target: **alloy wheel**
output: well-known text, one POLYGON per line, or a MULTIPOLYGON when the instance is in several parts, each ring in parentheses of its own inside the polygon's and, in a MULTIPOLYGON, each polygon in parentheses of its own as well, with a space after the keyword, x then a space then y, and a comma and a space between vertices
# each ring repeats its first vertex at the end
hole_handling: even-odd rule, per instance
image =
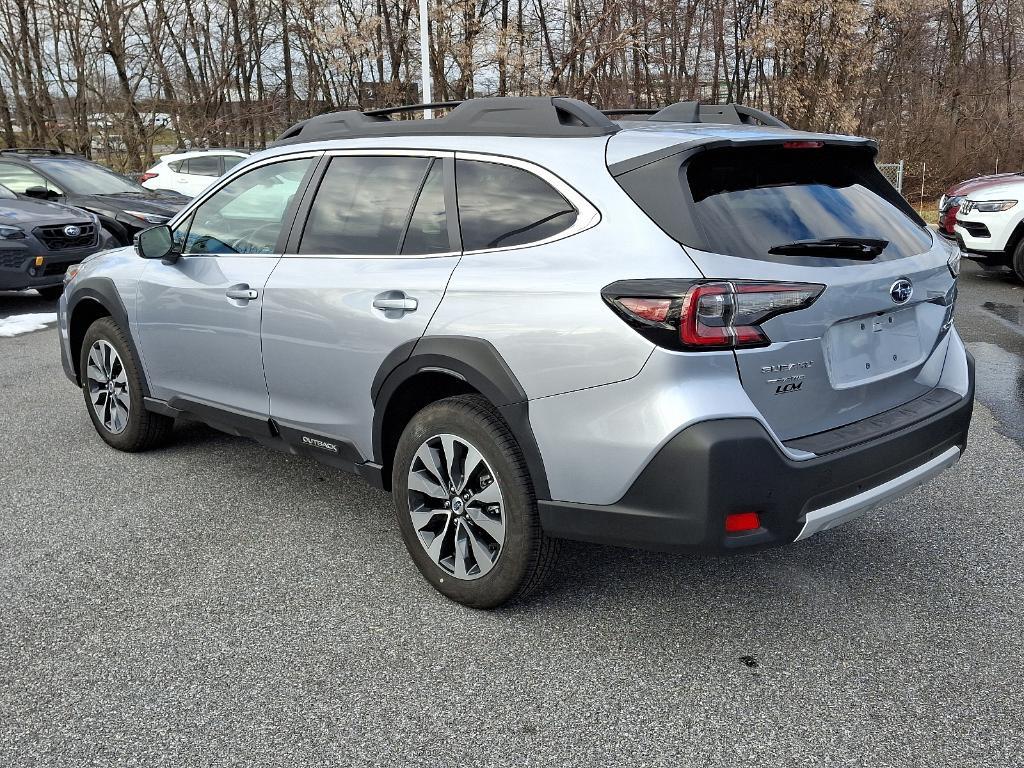
POLYGON ((114 346, 104 339, 99 339, 90 347, 86 376, 90 400, 96 417, 107 431, 113 434, 120 434, 127 426, 130 414, 130 399, 127 375, 122 361, 114 346))
POLYGON ((495 565, 501 553, 505 537, 505 509, 500 487, 492 470, 478 449, 462 437, 450 434, 438 434, 424 441, 414 455, 408 474, 408 505, 413 527, 419 541, 433 562, 450 575, 462 580, 473 580, 487 574, 495 565))

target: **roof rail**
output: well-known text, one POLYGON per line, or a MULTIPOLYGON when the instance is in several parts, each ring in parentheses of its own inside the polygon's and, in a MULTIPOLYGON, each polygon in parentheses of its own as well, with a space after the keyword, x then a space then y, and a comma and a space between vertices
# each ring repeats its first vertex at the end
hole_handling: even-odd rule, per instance
POLYGON ((442 102, 381 109, 364 112, 349 110, 320 115, 291 126, 271 146, 316 140, 361 137, 409 135, 491 135, 559 138, 607 136, 616 133, 621 128, 592 106, 571 98, 557 97, 496 97, 478 98, 457 102, 442 102), (441 107, 453 107, 446 117, 429 120, 410 120, 392 121, 387 115, 402 112, 441 107))
POLYGON ((0 154, 38 155, 78 156, 73 153, 51 148, 5 148, 0 150, 0 154))
POLYGON ((790 128, 783 121, 764 111, 738 104, 709 105, 691 101, 689 102, 678 102, 660 109, 623 109, 601 110, 605 115, 625 115, 638 114, 649 115, 647 121, 656 122, 709 123, 738 125, 756 122, 769 126, 784 128, 790 128))

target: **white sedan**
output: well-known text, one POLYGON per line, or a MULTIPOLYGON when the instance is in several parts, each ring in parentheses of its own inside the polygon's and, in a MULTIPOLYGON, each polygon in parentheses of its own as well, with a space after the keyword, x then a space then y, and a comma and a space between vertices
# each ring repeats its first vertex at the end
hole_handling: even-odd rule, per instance
POLYGON ((212 149, 190 151, 162 156, 159 162, 144 173, 140 179, 142 186, 151 189, 173 190, 189 197, 193 197, 201 193, 217 178, 235 166, 249 155, 244 150, 224 149, 212 149))

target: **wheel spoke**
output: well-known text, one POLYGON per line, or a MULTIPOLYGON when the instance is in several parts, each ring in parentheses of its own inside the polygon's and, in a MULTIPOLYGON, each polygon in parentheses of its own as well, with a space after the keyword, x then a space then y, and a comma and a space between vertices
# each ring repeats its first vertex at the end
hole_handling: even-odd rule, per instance
POLYGON ((498 544, 502 545, 504 537, 504 526, 501 520, 493 518, 481 509, 473 507, 469 509, 467 513, 469 518, 474 524, 480 528, 498 544))
POLYGON ((449 514, 448 510, 440 509, 433 509, 423 506, 418 509, 411 511, 412 520, 415 529, 419 532, 429 525, 438 515, 445 514, 449 514))
POLYGON ((463 443, 465 454, 460 473, 460 481, 458 485, 458 491, 462 492, 478 467, 483 462, 483 458, 477 449, 467 443, 463 443))
POLYGON ((417 491, 435 499, 448 500, 449 496, 446 490, 429 471, 417 471, 410 474, 408 484, 410 490, 417 491))
POLYGON ((455 446, 455 436, 448 434, 442 434, 440 438, 442 449, 442 459, 448 482, 457 490, 461 489, 459 472, 456 464, 457 460, 455 446))
POLYGON ((466 503, 469 505, 488 505, 501 503, 501 494, 497 482, 492 481, 488 486, 472 495, 466 503))
POLYGON ((452 527, 451 518, 445 521, 444 529, 432 540, 426 548, 428 554, 435 563, 440 564, 441 555, 443 550, 444 541, 448 536, 449 532, 452 527))
POLYGON ((416 456, 420 461, 427 472, 433 475, 436 481, 442 488, 446 488, 446 477, 442 465, 434 449, 430 447, 427 441, 417 451, 416 456))
POLYGON ((471 526, 464 525, 463 528, 466 533, 475 560, 481 575, 489 571, 493 566, 498 552, 492 553, 488 547, 479 539, 476 533, 471 526))
POLYGON ((463 524, 457 522, 455 530, 455 541, 454 574, 457 578, 466 579, 469 574, 469 570, 467 567, 471 549, 470 538, 467 527, 463 524))

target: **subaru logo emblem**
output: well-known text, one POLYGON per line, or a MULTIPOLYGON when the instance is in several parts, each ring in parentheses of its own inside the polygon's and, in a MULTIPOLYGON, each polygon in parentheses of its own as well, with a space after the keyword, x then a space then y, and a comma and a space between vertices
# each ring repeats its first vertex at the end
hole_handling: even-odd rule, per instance
POLYGON ((73 225, 69 225, 64 227, 63 231, 65 236, 72 238, 78 237, 81 233, 80 227, 73 225))
POLYGON ((911 281, 905 278, 901 278, 892 284, 890 288, 890 295, 894 303, 899 304, 905 304, 911 297, 913 293, 913 286, 911 281))

